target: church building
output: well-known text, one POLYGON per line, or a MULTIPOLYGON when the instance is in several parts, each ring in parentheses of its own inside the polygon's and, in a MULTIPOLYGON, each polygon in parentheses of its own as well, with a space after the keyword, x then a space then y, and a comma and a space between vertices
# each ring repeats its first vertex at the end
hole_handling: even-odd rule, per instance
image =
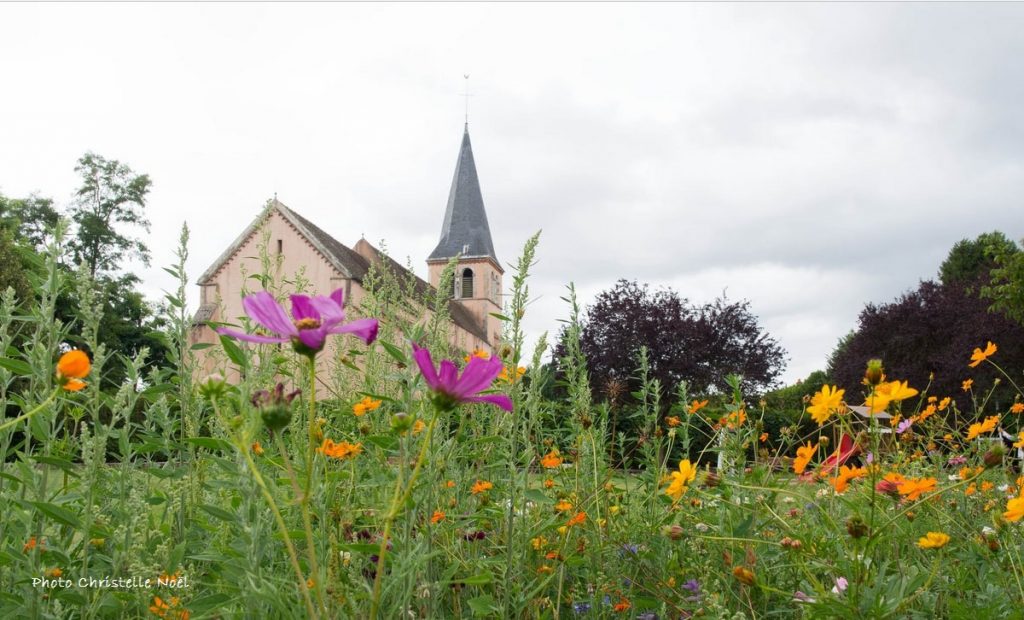
MULTIPOLYGON (((478 349, 494 353, 501 336, 501 323, 489 314, 502 311, 502 268, 496 256, 481 193, 467 125, 464 132, 441 229, 440 241, 427 259, 429 283, 417 277, 362 238, 350 247, 275 198, 267 206, 199 278, 200 306, 195 316, 192 337, 194 343, 218 343, 218 336, 208 323, 239 323, 245 313, 242 307, 243 291, 256 292, 260 284, 249 275, 262 273, 261 253, 280 265, 280 273, 287 277, 301 272, 308 283, 307 292, 325 295, 339 288, 343 288, 346 308, 358 306, 365 295, 363 281, 372 265, 387 261, 387 267, 400 278, 415 277, 415 288, 423 298, 434 292, 450 259, 459 256, 449 304, 451 345, 466 352, 478 349)), ((199 355, 200 374, 216 371, 214 358, 199 355)), ((424 317, 430 311, 424 306, 424 317)))

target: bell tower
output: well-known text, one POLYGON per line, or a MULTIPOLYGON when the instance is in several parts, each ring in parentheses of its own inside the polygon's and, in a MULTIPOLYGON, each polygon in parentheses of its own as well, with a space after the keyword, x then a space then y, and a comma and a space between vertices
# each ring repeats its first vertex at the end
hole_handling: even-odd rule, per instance
POLYGON ((495 254, 471 146, 467 122, 464 131, 442 226, 439 243, 427 259, 430 284, 438 288, 442 271, 452 257, 459 256, 452 290, 447 292, 452 298, 469 310, 484 330, 492 347, 500 341, 501 322, 489 314, 502 311, 502 277, 504 272, 495 254))

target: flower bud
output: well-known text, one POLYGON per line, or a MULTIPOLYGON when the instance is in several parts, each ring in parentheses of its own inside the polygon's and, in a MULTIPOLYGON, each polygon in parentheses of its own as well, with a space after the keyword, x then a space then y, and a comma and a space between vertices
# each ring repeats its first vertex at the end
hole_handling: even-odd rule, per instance
POLYGON ((1005 454, 1005 448, 1001 445, 996 445, 985 453, 983 457, 983 461, 987 469, 988 468, 993 468, 1001 465, 1005 454))
POLYGON ((868 534, 868 527, 861 517, 856 515, 847 520, 846 524, 846 528, 850 536, 856 539, 864 536, 868 534))
POLYGON ((873 359, 868 361, 865 373, 864 378, 868 385, 875 386, 882 382, 884 374, 882 360, 878 359, 873 359))
POLYGON ((674 524, 672 525, 667 525, 662 528, 662 533, 664 535, 672 540, 679 540, 685 535, 685 530, 679 525, 674 524))
POLYGON ((206 376, 199 386, 199 393, 204 397, 208 399, 213 399, 224 394, 227 388, 227 383, 223 376, 217 373, 206 376))
POLYGON ((755 576, 753 572, 747 568, 742 566, 738 566, 733 569, 733 576, 743 584, 750 586, 754 585, 755 581, 755 576))
POLYGON ((391 420, 391 426, 393 430, 399 433, 407 432, 412 427, 414 420, 406 412, 399 412, 392 415, 391 420))
POLYGON ((252 404, 258 409, 265 426, 272 431, 279 431, 288 425, 292 418, 291 402, 301 392, 297 389, 285 395, 283 383, 278 383, 272 391, 261 390, 254 393, 251 399, 252 404))

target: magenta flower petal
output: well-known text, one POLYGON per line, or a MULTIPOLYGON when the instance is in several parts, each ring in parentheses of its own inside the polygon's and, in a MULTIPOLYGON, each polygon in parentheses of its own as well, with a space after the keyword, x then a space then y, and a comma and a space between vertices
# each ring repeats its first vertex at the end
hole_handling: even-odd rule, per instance
POLYGON ((490 387, 494 380, 501 372, 503 366, 500 360, 496 358, 484 359, 473 356, 463 370, 462 375, 458 380, 457 396, 469 396, 474 395, 490 387))
POLYGON ((370 344, 376 339, 380 325, 376 319, 359 319, 342 325, 336 325, 327 329, 327 333, 332 334, 349 333, 363 340, 366 344, 370 344))
POLYGON ((413 356, 425 381, 430 389, 435 390, 440 387, 440 382, 433 363, 429 350, 419 347, 413 342, 414 355, 413 356))
POLYGON ((324 296, 317 296, 310 301, 322 323, 327 326, 332 326, 342 322, 345 317, 343 309, 331 298, 324 296))
POLYGON ((248 334, 240 331, 227 328, 218 328, 216 331, 218 334, 245 341, 259 343, 283 343, 291 341, 289 336, 265 336, 254 334, 248 334))
POLYGON ((442 360, 440 364, 439 373, 439 380, 441 389, 450 395, 457 397, 460 395, 457 393, 458 373, 457 368, 451 360, 442 360))
POLYGON ((261 291, 255 294, 245 297, 242 303, 247 315, 263 327, 272 332, 284 335, 294 336, 298 331, 283 309, 277 302, 271 294, 265 291, 261 291))
POLYGON ((321 316, 308 296, 304 295, 290 295, 292 306, 292 315, 296 321, 304 319, 313 319, 317 321, 321 321, 321 316))
POLYGON ((298 338, 301 343, 313 351, 320 351, 325 344, 326 336, 325 330, 321 329, 305 329, 299 330, 298 338))
POLYGON ((468 402, 482 402, 496 405, 508 412, 513 412, 513 403, 509 396, 502 394, 488 394, 486 395, 474 396, 463 399, 468 402))
POLYGON ((344 290, 340 288, 334 291, 330 294, 330 298, 338 307, 343 308, 344 306, 344 290))

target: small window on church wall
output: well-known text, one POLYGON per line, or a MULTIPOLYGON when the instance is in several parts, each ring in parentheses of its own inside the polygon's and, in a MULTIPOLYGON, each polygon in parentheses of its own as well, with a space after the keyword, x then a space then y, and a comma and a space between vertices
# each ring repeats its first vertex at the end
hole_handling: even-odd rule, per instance
POLYGON ((283 240, 278 238, 277 243, 277 254, 282 254, 283 252, 283 240))
POLYGON ((462 283, 461 298, 474 298, 473 289, 473 271, 467 267, 462 274, 462 283))

